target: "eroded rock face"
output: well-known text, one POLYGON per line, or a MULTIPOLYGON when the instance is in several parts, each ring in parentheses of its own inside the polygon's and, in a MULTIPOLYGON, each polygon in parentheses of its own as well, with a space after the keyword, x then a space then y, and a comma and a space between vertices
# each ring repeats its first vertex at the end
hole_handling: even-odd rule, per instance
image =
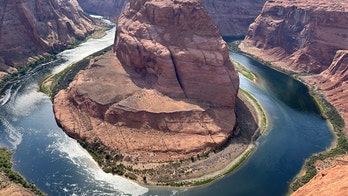
MULTIPOLYGON (((297 72, 304 72, 314 74, 310 76, 302 77, 305 82, 313 86, 326 96, 327 100, 338 110, 343 117, 347 126, 348 118, 347 104, 348 102, 346 89, 347 73, 348 27, 348 1, 308 1, 304 2, 299 0, 297 1, 268 1, 265 5, 261 14, 250 27, 248 34, 244 42, 240 45, 241 49, 262 59, 281 69, 297 72)), ((346 131, 348 134, 348 127, 346 131)))
MULTIPOLYGON (((267 1, 261 13, 250 27, 246 38, 240 46, 242 50, 270 63, 277 68, 297 73, 311 73, 307 76, 299 76, 302 81, 309 85, 316 91, 324 95, 327 100, 337 109, 344 120, 345 126, 345 133, 348 137, 348 93, 347 89, 348 69, 348 1, 344 0, 324 1, 325 0, 315 1, 287 0, 285 1, 267 1)), ((340 163, 344 163, 322 171, 306 185, 294 193, 294 195, 343 195, 347 193, 346 184, 347 180, 346 175, 341 175, 347 171, 346 163, 347 157, 342 157, 346 160, 340 163)))
POLYGON ((57 0, 18 0, 14 1, 6 0, 0 0, 0 60, 0 72, 5 73, 15 71, 19 67, 25 65, 29 57, 40 55, 45 52, 49 52, 58 51, 64 48, 68 44, 76 40, 81 39, 93 31, 95 27, 92 19, 82 11, 76 0, 65 1, 57 0))
POLYGON ((113 157, 119 157, 123 161, 130 163, 138 162, 143 163, 185 159, 221 146, 226 143, 233 133, 236 121, 235 110, 235 103, 239 82, 238 75, 229 59, 226 45, 222 40, 216 27, 202 5, 198 0, 161 1, 149 0, 133 0, 124 11, 119 20, 116 39, 115 50, 120 61, 116 58, 116 54, 110 52, 93 60, 88 70, 81 72, 66 90, 59 92, 54 100, 54 110, 57 121, 70 136, 92 145, 99 143, 108 148, 113 157))
POLYGON ((347 183, 347 179, 346 175, 348 171, 347 157, 341 157, 336 160, 333 160, 333 165, 326 169, 321 171, 308 183, 304 186, 300 188, 290 196, 298 196, 319 195, 330 195, 335 196, 346 195, 348 192, 347 183))
POLYGON ((157 90, 167 95, 180 98, 187 98, 223 106, 231 106, 235 104, 235 99, 239 83, 237 74, 229 58, 229 54, 225 43, 220 36, 218 30, 211 19, 209 15, 199 1, 190 1, 186 0, 174 1, 131 1, 127 8, 119 18, 116 36, 115 50, 119 59, 122 64, 134 68, 138 73, 142 73, 150 85, 157 90))
POLYGON ((348 50, 338 50, 330 66, 324 71, 320 74, 302 77, 304 81, 312 86, 316 87, 319 91, 323 93, 328 101, 337 109, 343 118, 344 122, 346 126, 345 131, 346 136, 348 137, 348 87, 348 50))
POLYGON ((300 72, 319 73, 327 69, 333 60, 337 50, 348 49, 348 5, 346 0, 342 1, 337 0, 335 1, 300 1, 302 0, 288 1, 267 1, 261 13, 250 27, 244 42, 256 47, 261 50, 259 55, 283 69, 294 70, 300 72))
POLYGON ((111 52, 94 60, 89 69, 80 73, 67 90, 59 91, 54 100, 54 112, 58 123, 69 136, 92 145, 100 143, 113 151, 112 156, 122 156, 124 161, 147 163, 152 162, 185 159, 213 148, 217 148, 225 143, 234 131, 235 119, 234 106, 214 108, 195 104, 186 99, 175 99, 164 95, 154 89, 137 85, 144 81, 142 75, 130 70, 120 64, 114 53, 111 52))

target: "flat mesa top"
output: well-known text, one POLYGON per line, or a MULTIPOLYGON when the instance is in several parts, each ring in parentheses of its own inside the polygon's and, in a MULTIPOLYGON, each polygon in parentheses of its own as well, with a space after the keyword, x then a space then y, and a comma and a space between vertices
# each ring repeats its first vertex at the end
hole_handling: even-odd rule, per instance
POLYGON ((188 103, 180 100, 175 100, 167 96, 163 95, 157 91, 152 89, 144 89, 144 90, 137 92, 131 96, 119 102, 118 105, 122 107, 123 109, 130 110, 145 111, 153 113, 168 113, 180 111, 205 111, 200 106, 193 104, 188 103))
MULTIPOLYGON (((140 76, 135 73, 127 72, 117 59, 113 53, 111 52, 101 57, 97 58, 90 68, 82 73, 77 80, 78 85, 77 89, 80 94, 88 94, 89 98, 97 103, 104 105, 111 105, 115 104, 119 107, 121 107, 125 110, 145 111, 155 113, 168 113, 180 111, 205 111, 199 105, 189 103, 187 100, 177 100, 164 95, 153 89, 139 87, 139 84, 141 80, 140 76)), ((140 84, 141 86, 145 86, 147 84, 140 84)))

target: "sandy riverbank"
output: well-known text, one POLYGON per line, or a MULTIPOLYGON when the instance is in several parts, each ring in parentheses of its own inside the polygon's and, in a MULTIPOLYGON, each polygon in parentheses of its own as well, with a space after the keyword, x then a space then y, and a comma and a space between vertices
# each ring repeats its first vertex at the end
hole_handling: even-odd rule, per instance
MULTIPOLYGON (((142 184, 150 185, 179 186, 186 186, 203 184, 208 182, 229 172, 238 165, 246 158, 246 154, 249 154, 253 148, 253 136, 259 134, 260 127, 265 128, 265 116, 261 108, 256 101, 243 91, 240 91, 236 105, 237 123, 238 125, 233 132, 234 133, 225 145, 218 149, 213 149, 208 152, 194 153, 187 158, 183 159, 178 159, 174 161, 135 161, 125 159, 114 163, 108 162, 113 152, 102 146, 90 146, 85 142, 82 141, 82 145, 89 150, 93 156, 97 156, 96 159, 102 168, 106 171, 123 175, 142 184)), ((94 66, 93 76, 100 78, 107 78, 104 74, 109 74, 111 67, 107 72, 103 72, 103 66, 94 66)), ((106 67, 115 64, 109 62, 111 58, 106 58, 108 63, 104 63, 106 67)), ((98 60, 98 64, 103 64, 102 58, 98 60)), ((51 88, 49 85, 47 88, 51 88)), ((88 119, 93 120, 93 118, 88 119)))
POLYGON ((167 186, 181 186, 186 187, 206 184, 231 172, 243 163, 243 162, 254 149, 254 138, 259 134, 262 121, 262 114, 263 112, 254 100, 250 99, 245 93, 239 92, 238 99, 236 104, 237 108, 237 118, 238 126, 236 135, 233 135, 226 145, 222 148, 214 151, 192 157, 190 160, 182 160, 178 162, 162 163, 152 163, 132 165, 127 165, 133 167, 133 171, 138 171, 138 175, 141 174, 144 178, 136 180, 143 185, 154 186, 152 185, 167 186))

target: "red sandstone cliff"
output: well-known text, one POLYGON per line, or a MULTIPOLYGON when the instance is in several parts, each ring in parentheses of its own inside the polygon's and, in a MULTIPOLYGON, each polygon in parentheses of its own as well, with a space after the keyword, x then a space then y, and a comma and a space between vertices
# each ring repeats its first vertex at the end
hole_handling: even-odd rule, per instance
MULTIPOLYGON (((330 160, 330 167, 321 171, 307 184, 296 191, 290 196, 314 196, 321 195, 340 196, 347 195, 348 193, 347 177, 348 169, 348 157, 339 157, 334 160, 330 160)), ((320 166, 320 164, 317 165, 320 166)), ((324 164, 326 163, 321 163, 324 164)))
POLYGON ((317 88, 320 92, 324 94, 329 102, 333 104, 344 118, 347 125, 348 123, 348 105, 346 89, 347 74, 347 68, 348 34, 348 1, 307 1, 305 2, 299 0, 295 1, 268 1, 265 5, 261 14, 250 27, 246 38, 240 46, 243 51, 250 53, 264 60, 281 69, 300 73, 304 72, 317 75, 302 77, 305 82, 317 88))
POLYGON ((48 52, 59 51, 65 47, 70 43, 83 38, 94 30, 95 27, 92 19, 82 11, 76 0, 25 0, 0 0, 0 77, 5 73, 14 71, 19 67, 25 65, 29 57, 39 55, 48 52))
MULTIPOLYGON (((248 27, 254 20, 261 10, 263 5, 266 0, 202 0, 204 5, 218 27, 220 32, 223 36, 232 36, 236 37, 243 36, 246 34, 248 27)), ((129 0, 78 0, 81 6, 85 11, 113 18, 117 18, 120 14, 121 10, 129 0)))
MULTIPOLYGON (((285 1, 267 1, 261 13, 250 27, 246 37, 240 47, 245 52, 249 53, 262 60, 270 63, 277 68, 297 73, 310 73, 306 76, 299 76, 304 82, 324 95, 327 100, 337 109, 344 120, 345 124, 345 134, 348 135, 348 93, 347 89, 348 69, 348 0, 319 1, 287 0, 285 1)), ((347 171, 347 167, 337 163, 337 166, 321 172, 307 184, 293 195, 345 195, 348 193, 347 186, 347 175, 341 175, 347 171)))
POLYGON ((191 158, 189 157, 223 145, 232 134, 235 124, 235 103, 239 81, 237 73, 229 59, 227 48, 219 34, 218 30, 199 0, 177 0, 173 1, 139 0, 132 0, 119 19, 115 48, 119 61, 114 54, 110 53, 93 60, 89 69, 79 74, 74 82, 70 84, 69 88, 60 92, 54 99, 54 110, 57 121, 69 135, 92 145, 96 142, 100 143, 112 150, 113 156, 119 156, 124 161, 147 163, 191 158))
POLYGON ((254 22, 250 26, 244 43, 248 44, 255 47, 260 50, 258 56, 262 55, 264 59, 283 69, 292 70, 299 72, 319 73, 327 69, 333 60, 337 50, 348 49, 348 27, 347 10, 348 5, 346 0, 326 1, 304 1, 300 0, 288 1, 267 1, 261 13, 254 22))

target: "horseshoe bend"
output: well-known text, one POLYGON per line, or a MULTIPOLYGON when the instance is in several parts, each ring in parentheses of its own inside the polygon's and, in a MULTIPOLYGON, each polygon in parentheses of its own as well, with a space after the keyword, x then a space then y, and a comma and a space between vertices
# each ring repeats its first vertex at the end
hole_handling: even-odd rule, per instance
POLYGON ((99 163, 104 170, 113 173, 120 174, 137 181, 152 184, 166 184, 185 183, 209 177, 215 177, 217 172, 227 167, 230 162, 247 150, 252 136, 258 127, 257 113, 252 104, 245 101, 247 97, 238 94, 239 82, 238 75, 230 59, 226 44, 222 39, 217 28, 199 0, 184 0, 166 1, 144 0, 139 1, 132 0, 125 8, 119 18, 113 51, 92 59, 88 68, 78 74, 68 88, 60 91, 54 98, 54 111, 57 122, 68 135, 78 140, 85 147, 96 156, 99 163))

